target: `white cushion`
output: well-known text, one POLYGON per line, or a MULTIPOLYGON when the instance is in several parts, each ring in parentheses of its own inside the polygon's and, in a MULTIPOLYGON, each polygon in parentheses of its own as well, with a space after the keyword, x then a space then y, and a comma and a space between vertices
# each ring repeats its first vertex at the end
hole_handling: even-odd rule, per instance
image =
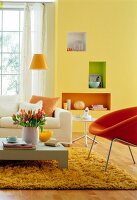
POLYGON ((26 111, 27 113, 29 109, 30 110, 37 112, 39 110, 37 109, 42 109, 42 101, 40 101, 35 104, 30 103, 26 102, 20 103, 19 107, 19 111, 22 109, 26 111))
POLYGON ((47 128, 51 129, 55 129, 60 128, 60 122, 59 118, 50 117, 46 117, 46 125, 45 123, 44 128, 49 129, 47 128))
POLYGON ((0 117, 12 116, 14 114, 18 111, 19 101, 19 96, 17 95, 0 95, 0 117))
MULTIPOLYGON (((3 128, 21 128, 21 126, 14 125, 13 122, 12 117, 3 117, 1 118, 0 119, 0 127, 3 128)), ((47 120, 45 126, 44 124, 44 128, 49 129, 47 128, 51 129, 49 128, 54 129, 60 128, 60 122, 58 118, 51 117, 47 117, 46 120, 47 120)), ((10 136, 10 133, 9 134, 10 136)))
MULTIPOLYGON (((1 118, 0 119, 0 127, 3 128, 21 128, 21 126, 14 125, 13 122, 12 117, 3 117, 1 118)), ((9 134, 10 136, 10 133, 9 134)))
POLYGON ((19 101, 19 96, 17 95, 0 95, 0 102, 3 102, 3 104, 6 100, 6 102, 9 101, 13 103, 14 101, 14 103, 19 101))

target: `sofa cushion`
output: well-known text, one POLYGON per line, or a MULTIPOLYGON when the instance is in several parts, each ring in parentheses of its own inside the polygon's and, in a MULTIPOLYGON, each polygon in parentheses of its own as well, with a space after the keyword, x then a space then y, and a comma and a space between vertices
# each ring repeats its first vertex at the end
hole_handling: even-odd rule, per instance
MULTIPOLYGON (((3 128, 21 128, 21 126, 17 126, 13 124, 13 122, 12 117, 4 117, 0 118, 0 127, 3 128)), ((9 134, 10 136, 10 133, 9 134)))
POLYGON ((0 95, 0 117, 5 117, 12 116, 14 114, 18 111, 19 103, 19 96, 17 95, 0 95))
POLYGON ((59 118, 50 117, 46 117, 46 125, 45 123, 44 128, 49 129, 47 128, 51 129, 55 129, 60 128, 60 122, 59 118))
POLYGON ((24 102, 20 103, 19 107, 19 111, 22 109, 26 111, 27 113, 28 111, 29 110, 36 111, 37 113, 38 109, 42 109, 42 101, 38 101, 37 103, 32 103, 24 102))
MULTIPOLYGON (((12 117, 3 117, 1 118, 0 119, 0 128, 15 128, 19 129, 17 128, 23 128, 20 126, 14 125, 13 122, 12 117)), ((47 128, 55 129, 60 128, 60 122, 58 118, 51 117, 47 117, 46 120, 47 120, 45 126, 44 124, 44 128, 49 129, 47 128)), ((9 134, 10 136, 10 133, 9 134)))
POLYGON ((53 112, 55 111, 58 99, 60 98, 57 97, 53 98, 40 96, 32 96, 30 100, 30 103, 36 103, 41 100, 42 100, 43 104, 43 108, 45 112, 47 117, 52 117, 53 116, 53 112))

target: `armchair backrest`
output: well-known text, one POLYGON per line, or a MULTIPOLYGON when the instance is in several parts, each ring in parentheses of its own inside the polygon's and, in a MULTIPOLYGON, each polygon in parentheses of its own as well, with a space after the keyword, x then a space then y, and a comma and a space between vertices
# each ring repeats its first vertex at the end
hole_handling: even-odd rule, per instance
POLYGON ((127 108, 115 111, 105 115, 96 120, 97 123, 105 127, 109 127, 114 125, 125 120, 130 118, 134 116, 137 116, 137 107, 129 107, 131 108, 127 108))

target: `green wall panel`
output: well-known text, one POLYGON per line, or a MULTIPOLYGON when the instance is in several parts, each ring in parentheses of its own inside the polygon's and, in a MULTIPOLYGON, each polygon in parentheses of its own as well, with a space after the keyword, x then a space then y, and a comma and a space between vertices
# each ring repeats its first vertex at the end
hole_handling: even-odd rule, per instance
POLYGON ((102 77, 103 88, 106 88, 106 62, 102 61, 100 62, 96 61, 93 61, 89 62, 89 75, 98 74, 100 74, 102 77))

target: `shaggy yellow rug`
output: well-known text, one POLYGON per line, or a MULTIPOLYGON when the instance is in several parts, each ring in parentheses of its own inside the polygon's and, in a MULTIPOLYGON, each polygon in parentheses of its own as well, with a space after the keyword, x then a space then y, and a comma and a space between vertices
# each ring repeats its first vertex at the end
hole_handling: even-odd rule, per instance
POLYGON ((69 169, 62 169, 62 170, 58 168, 58 163, 55 161, 0 161, 0 189, 8 189, 6 188, 15 189, 137 189, 137 180, 132 177, 122 169, 120 169, 114 165, 110 161, 107 172, 104 172, 105 160, 98 155, 94 153, 90 159, 91 160, 87 160, 88 151, 87 148, 70 148, 69 153, 69 169))

